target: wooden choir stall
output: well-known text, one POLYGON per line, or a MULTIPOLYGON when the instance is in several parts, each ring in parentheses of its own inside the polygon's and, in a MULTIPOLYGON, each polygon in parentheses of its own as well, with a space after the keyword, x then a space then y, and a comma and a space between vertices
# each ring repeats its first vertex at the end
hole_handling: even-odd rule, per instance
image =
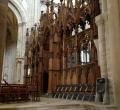
POLYGON ((57 5, 57 12, 55 11, 56 7, 53 0, 45 2, 47 8, 46 12, 41 11, 40 23, 31 28, 31 32, 27 34, 27 38, 26 49, 27 50, 26 57, 26 69, 25 67, 26 74, 25 78, 27 83, 32 83, 32 77, 39 78, 39 89, 42 93, 40 94, 51 93, 53 98, 60 98, 80 100, 94 101, 96 89, 96 80, 101 77, 100 72, 100 68, 98 64, 98 60, 96 44, 95 42, 98 38, 97 27, 95 23, 95 17, 100 14, 99 0, 60 0, 60 4, 57 5))
MULTIPOLYGON (((96 80, 101 77, 100 72, 100 68, 98 64, 97 48, 95 42, 98 38, 97 27, 95 23, 95 17, 100 14, 99 0, 60 0, 60 3, 56 6, 53 0, 45 2, 47 8, 46 12, 41 12, 40 22, 35 24, 31 29, 27 29, 26 38, 25 64, 24 69, 25 72, 24 77, 24 83, 21 88, 21 86, 17 85, 17 90, 23 89, 24 93, 24 98, 32 98, 32 100, 39 100, 40 94, 44 94, 48 93, 52 95, 53 98, 69 99, 73 100, 94 101, 95 97, 96 89, 96 80)), ((4 87, 4 91, 7 91, 5 87, 1 86, 1 91, 4 87)), ((15 88, 10 85, 11 91, 15 88)), ((0 95, 2 95, 2 92, 0 92, 0 95)), ((22 96, 18 96, 21 98, 22 100, 22 96)), ((10 96, 5 96, 8 97, 10 96)))

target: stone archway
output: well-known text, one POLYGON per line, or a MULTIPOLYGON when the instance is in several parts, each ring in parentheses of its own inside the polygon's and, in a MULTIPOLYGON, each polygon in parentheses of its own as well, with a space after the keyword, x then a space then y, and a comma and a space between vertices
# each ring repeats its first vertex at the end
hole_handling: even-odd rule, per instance
POLYGON ((2 78, 4 79, 9 83, 13 83, 14 79, 13 81, 13 76, 15 72, 16 74, 16 67, 15 69, 16 65, 16 52, 17 42, 18 28, 18 24, 17 19, 15 15, 9 7, 7 14, 7 31, 5 45, 4 57, 3 66, 2 78))
MULTIPOLYGON (((26 25, 27 19, 25 18, 28 18, 24 15, 26 15, 24 9, 18 2, 19 1, 13 0, 8 0, 8 5, 9 9, 13 12, 16 17, 17 21, 17 26, 18 24, 17 29, 18 27, 18 32, 16 36, 17 39, 16 44, 16 53, 14 54, 17 54, 13 57, 15 57, 15 65, 14 65, 15 67, 14 72, 12 77, 14 77, 12 81, 9 82, 14 83, 23 83, 24 69, 24 56, 25 48, 26 36, 25 38, 26 30, 26 25)), ((11 32, 9 28, 8 31, 9 32, 11 32)))
POLYGON ((14 0, 9 0, 8 5, 8 6, 12 11, 15 15, 17 19, 18 23, 18 28, 17 43, 16 58, 16 71, 13 76, 14 77, 15 77, 13 82, 16 83, 23 83, 24 69, 24 56, 25 48, 26 36, 25 38, 26 34, 26 25, 27 19, 24 8, 23 9, 22 5, 19 4, 18 1, 14 0))
POLYGON ((25 11, 23 7, 21 7, 23 6, 19 4, 18 1, 14 0, 9 0, 8 5, 8 6, 15 14, 17 18, 18 22, 18 24, 22 23, 26 23, 27 21, 27 19, 25 11))

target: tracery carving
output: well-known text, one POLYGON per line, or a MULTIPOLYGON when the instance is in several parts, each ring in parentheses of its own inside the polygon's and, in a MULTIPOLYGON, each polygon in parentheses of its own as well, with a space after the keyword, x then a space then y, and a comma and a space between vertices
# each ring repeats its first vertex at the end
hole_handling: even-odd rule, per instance
MULTIPOLYGON (((58 6, 58 13, 55 13, 54 10, 53 0, 50 1, 52 2, 46 1, 47 10, 44 14, 43 10, 41 13, 40 23, 37 24, 32 28, 30 34, 27 29, 27 34, 28 39, 26 42, 26 51, 25 55, 27 59, 26 60, 26 64, 24 65, 27 65, 25 69, 26 71, 25 75, 28 75, 28 69, 29 67, 31 71, 30 75, 32 76, 36 75, 43 74, 44 70, 48 71, 50 76, 49 83, 49 92, 53 91, 58 84, 66 82, 67 76, 72 74, 72 76, 70 76, 71 78, 75 72, 75 74, 79 74, 76 78, 78 82, 76 83, 82 83, 80 82, 88 83, 91 76, 92 75, 88 75, 94 70, 96 71, 100 69, 99 68, 97 60, 97 50, 95 45, 94 40, 97 39, 97 28, 94 20, 96 15, 97 16, 100 12, 100 11, 98 7, 98 0, 75 0, 75 4, 73 4, 73 0, 60 0, 60 4, 58 6), (89 55, 89 58, 85 61, 83 66, 81 59, 81 55, 82 51, 86 56, 87 54, 86 59, 89 55), (56 82, 53 87, 54 80, 51 78, 55 78, 61 80, 56 82), (58 78, 59 76, 63 77, 63 81, 62 78, 58 78), (97 70, 93 69, 93 65, 95 69, 97 70), (77 78, 81 78, 80 80, 77 78), (53 75, 56 74, 55 76, 53 75)), ((100 73, 95 72, 94 75, 95 79, 97 75, 95 75, 100 73)), ((93 83, 95 83, 95 80, 94 81, 93 83)))

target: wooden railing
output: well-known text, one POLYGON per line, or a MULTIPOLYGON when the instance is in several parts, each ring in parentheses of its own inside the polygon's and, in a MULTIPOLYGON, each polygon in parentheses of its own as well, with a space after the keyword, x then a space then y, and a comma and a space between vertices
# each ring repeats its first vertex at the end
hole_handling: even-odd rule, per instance
POLYGON ((30 100, 35 101, 39 101, 39 94, 37 90, 37 87, 36 86, 21 84, 9 84, 4 80, 2 80, 6 83, 4 84, 0 84, 0 102, 7 102, 22 101, 28 101, 30 100))

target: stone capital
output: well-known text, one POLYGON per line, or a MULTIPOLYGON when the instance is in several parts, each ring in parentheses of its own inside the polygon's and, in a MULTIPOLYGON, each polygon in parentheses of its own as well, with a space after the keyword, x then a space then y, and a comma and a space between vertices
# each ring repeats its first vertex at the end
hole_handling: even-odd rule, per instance
POLYGON ((104 20, 102 15, 100 15, 96 17, 95 20, 95 21, 98 26, 104 24, 104 20))
POLYGON ((109 13, 106 12, 102 13, 102 15, 105 23, 106 22, 108 21, 108 14, 109 13))
POLYGON ((95 21, 98 26, 101 25, 102 25, 106 22, 107 22, 108 17, 107 14, 108 13, 103 13, 101 14, 95 18, 95 21))

